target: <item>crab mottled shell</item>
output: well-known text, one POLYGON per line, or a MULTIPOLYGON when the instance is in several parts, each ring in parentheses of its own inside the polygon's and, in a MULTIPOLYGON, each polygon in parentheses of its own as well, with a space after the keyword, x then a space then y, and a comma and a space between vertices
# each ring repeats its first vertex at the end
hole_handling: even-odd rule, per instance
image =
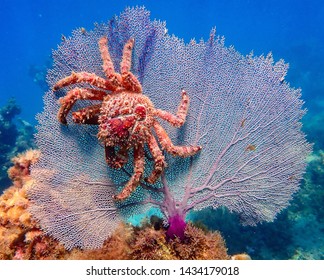
POLYGON ((184 124, 189 106, 189 98, 183 89, 182 94, 182 100, 175 115, 161 109, 155 109, 149 98, 143 94, 141 84, 135 75, 131 72, 132 52, 134 44, 134 38, 130 38, 124 46, 120 67, 121 73, 115 72, 114 65, 108 49, 108 38, 104 36, 99 39, 98 43, 102 61, 102 66, 106 79, 96 74, 84 71, 78 72, 73 71, 70 75, 63 77, 53 85, 53 92, 68 86, 81 83, 91 85, 91 87, 83 86, 77 86, 67 91, 65 96, 59 98, 60 107, 57 114, 58 120, 63 124, 68 124, 67 117, 75 103, 79 100, 87 100, 102 101, 102 103, 96 103, 72 112, 72 119, 75 124, 99 125, 98 139, 104 144, 106 161, 109 167, 116 169, 123 167, 128 161, 129 151, 133 149, 133 156, 134 172, 122 191, 117 195, 113 195, 114 199, 122 201, 130 196, 143 178, 145 159, 144 147, 146 143, 154 161, 154 167, 151 173, 145 180, 150 184, 154 184, 160 177, 166 165, 165 158, 159 146, 164 150, 175 156, 189 157, 200 151, 201 146, 175 146, 164 129, 155 118, 158 117, 168 122, 172 125, 178 127, 184 124))
POLYGON ((150 129, 153 123, 153 112, 154 106, 148 97, 139 94, 127 92, 123 92, 113 95, 107 96, 103 102, 100 113, 99 122, 99 129, 98 138, 107 146, 127 146, 128 148, 136 146, 139 143, 143 144, 148 140, 150 129))

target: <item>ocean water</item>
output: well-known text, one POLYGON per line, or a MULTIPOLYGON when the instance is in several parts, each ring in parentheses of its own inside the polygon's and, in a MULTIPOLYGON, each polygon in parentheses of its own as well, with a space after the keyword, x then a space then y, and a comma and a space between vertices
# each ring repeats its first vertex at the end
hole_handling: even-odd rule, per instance
MULTIPOLYGON (((14 97, 21 110, 19 117, 32 125, 36 125, 35 115, 42 110, 43 104, 42 97, 46 89, 45 76, 46 70, 51 64, 51 50, 56 48, 62 39, 62 35, 68 37, 75 28, 82 27, 90 31, 95 23, 107 22, 113 15, 122 12, 126 6, 144 6, 151 11, 151 17, 167 22, 168 32, 189 42, 191 38, 207 40, 211 29, 216 26, 216 33, 225 37, 225 46, 233 45, 241 54, 247 54, 253 51, 255 55, 268 54, 271 50, 275 60, 283 59, 291 65, 286 79, 293 87, 302 88, 302 92, 308 112, 303 121, 305 131, 310 142, 314 143, 314 150, 302 189, 293 202, 290 208, 279 216, 275 222, 254 228, 240 227, 233 222, 229 224, 219 223, 224 219, 236 220, 226 211, 217 211, 218 220, 208 225, 213 229, 221 229, 224 233, 231 251, 245 251, 257 258, 300 258, 323 259, 324 243, 324 211, 322 203, 324 196, 324 156, 322 151, 324 147, 324 3, 320 0, 301 1, 291 0, 258 1, 254 0, 215 0, 183 1, 176 0, 132 1, 87 0, 78 2, 66 0, 48 1, 18 1, 2 0, 0 7, 1 26, 0 55, 1 64, 0 71, 1 78, 0 87, 0 107, 4 106, 10 98, 14 97), (299 232, 306 228, 307 239, 299 232), (254 237, 253 243, 249 238, 252 233, 254 237), (275 235, 279 237, 275 239, 268 238, 275 235)), ((206 212, 192 218, 207 221, 206 212)))
POLYGON ((295 87, 302 87, 304 97, 310 108, 314 102, 321 103, 321 93, 323 93, 324 31, 323 23, 324 19, 324 6, 323 1, 317 0, 306 1, 282 0, 265 1, 249 0, 219 0, 181 1, 177 0, 133 1, 111 1, 103 0, 74 2, 61 0, 55 1, 19 1, 2 0, 0 10, 2 30, 1 34, 0 51, 1 60, 0 107, 12 96, 17 99, 17 103, 22 107, 21 117, 32 123, 36 123, 34 115, 42 109, 42 95, 44 91, 34 80, 38 69, 43 70, 50 62, 51 51, 61 42, 61 35, 69 36, 72 30, 79 27, 92 29, 94 22, 107 22, 114 14, 118 14, 127 6, 144 5, 151 13, 151 17, 165 21, 170 34, 174 34, 188 42, 191 38, 202 39, 207 39, 211 28, 216 27, 217 34, 225 36, 227 45, 234 45, 237 50, 243 54, 248 54, 252 49, 256 55, 272 51, 275 59, 283 58, 292 65, 287 79, 295 87))

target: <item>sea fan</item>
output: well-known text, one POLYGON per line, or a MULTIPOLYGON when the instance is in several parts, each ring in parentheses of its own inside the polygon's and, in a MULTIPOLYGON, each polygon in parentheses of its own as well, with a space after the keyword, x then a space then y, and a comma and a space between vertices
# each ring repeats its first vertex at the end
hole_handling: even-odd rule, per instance
MULTIPOLYGON (((132 172, 132 161, 122 170, 112 170, 107 167, 104 157, 104 149, 96 138, 97 126, 76 125, 68 119, 68 126, 61 125, 56 118, 59 107, 57 100, 64 93, 48 92, 44 96, 45 109, 38 117, 39 124, 36 141, 41 153, 40 161, 33 166, 31 172, 35 183, 29 194, 32 204, 31 210, 45 231, 64 243, 66 247, 96 248, 101 246, 120 220, 144 212, 152 207, 157 207, 169 222, 168 237, 183 236, 186 214, 191 210, 199 210, 206 207, 218 208, 224 206, 240 215, 244 224, 253 225, 262 221, 272 221, 277 213, 287 206, 292 194, 296 192, 305 169, 305 159, 312 149, 301 130, 300 120, 305 112, 299 90, 292 89, 284 80, 288 66, 281 59, 274 64, 272 56, 243 56, 232 48, 225 47, 223 38, 215 37, 215 30, 211 30, 209 41, 191 41, 187 44, 182 40, 167 33, 165 23, 158 21, 150 21, 148 11, 143 8, 127 8, 119 17, 115 17, 106 24, 97 25, 93 31, 75 30, 71 38, 66 38, 53 53, 54 67, 48 71, 48 81, 50 88, 60 79, 74 72, 87 71, 104 77, 98 45, 98 41, 103 35, 108 37, 110 53, 116 69, 118 69, 123 47, 129 38, 135 39, 131 71, 139 78, 145 95, 149 96, 156 107, 172 112, 176 111, 182 89, 186 90, 191 100, 187 121, 180 129, 164 125, 175 145, 201 145, 203 149, 198 156, 184 159, 165 154, 168 166, 160 181, 152 186, 144 183, 124 202, 116 202, 112 197, 122 188, 132 172)), ((148 174, 152 167, 152 161, 147 150, 146 162, 148 174)), ((78 101, 75 110, 88 105, 90 101, 78 101)))

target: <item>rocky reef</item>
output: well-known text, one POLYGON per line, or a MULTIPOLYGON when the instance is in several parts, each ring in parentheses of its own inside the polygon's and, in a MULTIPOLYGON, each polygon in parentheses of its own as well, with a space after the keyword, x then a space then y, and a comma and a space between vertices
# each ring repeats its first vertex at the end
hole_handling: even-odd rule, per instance
MULTIPOLYGON (((32 218, 29 212, 29 201, 26 193, 34 185, 29 170, 30 165, 37 161, 40 153, 36 150, 29 150, 12 158, 13 165, 8 172, 13 185, 6 190, 0 198, 0 259, 112 259, 217 259, 230 259, 224 240, 218 231, 212 232, 188 222, 183 241, 177 238, 167 241, 166 234, 166 228, 162 225, 161 220, 155 217, 143 222, 139 228, 122 222, 110 237, 104 243, 103 248, 92 250, 83 250, 76 248, 70 251, 66 250, 63 245, 42 231, 37 221, 32 218)), ((250 259, 246 254, 232 256, 233 259, 250 259)))
POLYGON ((16 116, 20 114, 21 110, 19 106, 16 103, 15 99, 10 99, 0 110, 0 176, 0 191, 5 188, 9 186, 11 182, 7 174, 7 170, 12 165, 11 160, 16 154, 31 148, 35 147, 33 136, 34 132, 34 127, 27 122, 18 118, 16 121, 16 116))

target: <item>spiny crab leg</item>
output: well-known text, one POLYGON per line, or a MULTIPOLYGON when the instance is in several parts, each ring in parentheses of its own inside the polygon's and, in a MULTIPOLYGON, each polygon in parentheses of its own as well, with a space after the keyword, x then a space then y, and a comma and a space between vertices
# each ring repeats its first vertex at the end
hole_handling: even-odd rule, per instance
POLYGON ((120 74, 115 72, 114 66, 108 49, 108 41, 107 37, 102 37, 99 41, 99 48, 103 62, 103 70, 106 76, 110 83, 116 87, 116 88, 122 86, 121 82, 122 80, 121 76, 120 74))
POLYGON ((136 93, 142 93, 142 87, 140 83, 133 73, 130 72, 132 55, 132 51, 134 44, 134 39, 132 38, 128 40, 128 41, 125 45, 123 51, 123 55, 122 60, 120 66, 122 78, 122 81, 123 87, 136 93))
POLYGON ((144 170, 145 159, 144 154, 144 150, 143 146, 137 146, 139 147, 134 147, 134 173, 124 188, 119 194, 114 196, 114 199, 119 200, 123 200, 130 196, 130 195, 136 188, 139 184, 143 174, 144 170))
POLYGON ((64 124, 68 124, 67 123, 66 117, 72 107, 78 99, 97 100, 103 100, 103 98, 107 95, 106 92, 100 90, 92 89, 81 88, 77 87, 69 91, 66 95, 66 96, 59 98, 59 102, 61 105, 57 115, 59 121, 64 124))
POLYGON ((101 104, 94 104, 96 105, 91 105, 87 107, 83 108, 72 113, 72 119, 74 123, 97 125, 98 125, 99 116, 100 112, 101 104))
POLYGON ((166 132, 156 119, 158 117, 168 122, 173 126, 178 127, 183 125, 187 116, 189 105, 189 98, 186 92, 182 90, 182 97, 175 115, 160 109, 155 109, 150 99, 142 93, 142 86, 131 70, 134 39, 129 39, 124 47, 120 67, 120 73, 115 72, 113 60, 109 52, 107 37, 101 37, 98 43, 102 61, 102 68, 105 75, 105 79, 93 73, 83 72, 73 72, 68 76, 60 80, 54 85, 53 90, 58 90, 64 87, 80 83, 88 85, 87 89, 82 85, 68 91, 65 96, 59 99, 61 106, 58 113, 58 118, 61 123, 67 124, 66 118, 77 100, 97 100, 102 102, 72 112, 72 119, 74 123, 98 125, 98 130, 97 138, 105 144, 105 156, 108 167, 117 169, 122 168, 128 161, 129 150, 133 148, 134 164, 133 174, 120 193, 113 197, 120 201, 127 199, 141 182, 144 173, 145 157, 144 147, 146 143, 154 161, 154 167, 149 176, 144 180, 150 184, 154 184, 161 176, 167 164, 162 149, 175 156, 188 157, 196 154, 202 148, 198 146, 178 146, 174 145, 166 132))
POLYGON ((198 151, 200 151, 202 147, 200 146, 175 146, 172 142, 167 133, 161 125, 155 120, 153 124, 153 128, 154 128, 159 141, 163 149, 167 150, 166 151, 174 156, 187 157, 195 155, 198 151))
POLYGON ((164 157, 153 134, 151 134, 150 138, 148 141, 148 146, 154 160, 154 167, 152 172, 150 176, 144 180, 151 184, 155 183, 162 173, 164 169, 167 165, 164 157))
POLYGON ((123 51, 123 55, 122 60, 120 66, 120 70, 122 75, 127 74, 129 71, 130 73, 131 63, 132 51, 134 44, 134 39, 132 38, 128 40, 124 47, 123 51))
POLYGON ((174 115, 166 111, 159 109, 155 109, 154 112, 155 115, 167 121, 172 125, 176 127, 179 127, 183 125, 185 121, 187 114, 189 106, 189 98, 186 92, 187 91, 182 90, 182 99, 177 111, 176 115, 174 115))
POLYGON ((120 148, 116 155, 115 148, 110 146, 105 146, 105 155, 107 164, 112 168, 117 169, 121 168, 122 167, 127 163, 128 159, 128 150, 125 148, 120 148))
POLYGON ((60 80, 54 85, 53 90, 55 91, 66 86, 78 83, 87 83, 91 85, 95 86, 101 89, 107 90, 111 90, 112 91, 116 89, 116 86, 112 85, 109 81, 102 78, 93 73, 83 72, 72 72, 72 74, 60 80))

